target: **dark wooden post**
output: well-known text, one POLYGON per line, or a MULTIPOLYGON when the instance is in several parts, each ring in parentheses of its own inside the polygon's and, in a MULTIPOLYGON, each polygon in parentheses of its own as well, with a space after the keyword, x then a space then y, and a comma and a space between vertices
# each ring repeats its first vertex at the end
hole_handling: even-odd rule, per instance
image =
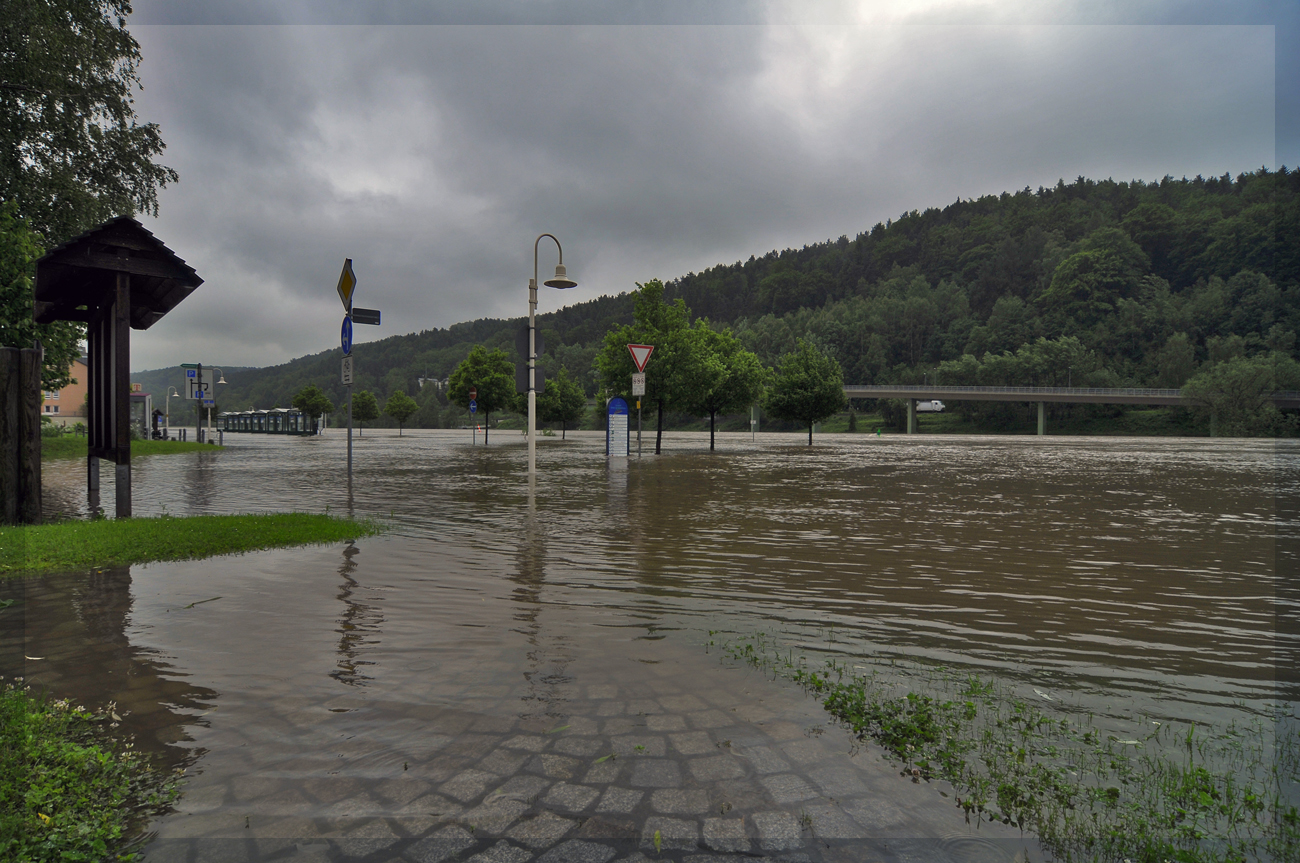
POLYGON ((130 274, 119 271, 116 275, 116 295, 114 299, 112 315, 113 339, 113 354, 114 442, 116 518, 130 517, 132 513, 130 430, 130 312, 131 308, 130 287, 130 274))
POLYGON ((40 445, 41 378, 43 351, 39 349, 2 348, 0 352, 0 524, 36 524, 42 519, 40 445))

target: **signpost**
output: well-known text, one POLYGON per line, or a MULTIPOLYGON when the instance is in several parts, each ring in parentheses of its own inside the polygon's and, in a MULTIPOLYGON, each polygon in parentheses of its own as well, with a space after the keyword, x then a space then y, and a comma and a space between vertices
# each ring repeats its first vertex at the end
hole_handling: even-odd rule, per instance
POLYGON ((470 389, 471 399, 469 403, 469 410, 471 414, 472 438, 472 442, 475 446, 477 442, 477 425, 474 420, 474 416, 477 411, 477 403, 475 398, 476 390, 470 389))
POLYGON ((629 407, 626 401, 620 397, 615 397, 609 401, 607 408, 607 457, 614 458, 627 458, 630 448, 629 407))
POLYGON ((357 282, 352 269, 352 258, 346 258, 337 286, 337 291, 345 310, 341 333, 341 344, 343 353, 342 382, 347 387, 348 397, 347 415, 348 419, 347 438, 347 479, 350 493, 353 477, 353 450, 352 433, 353 429, 352 406, 352 394, 353 366, 351 354, 352 344, 352 298, 357 282))
POLYGON ((642 417, 640 396, 644 396, 646 382, 644 370, 650 356, 654 349, 652 345, 639 345, 628 344, 628 348, 632 356, 638 372, 632 376, 632 395, 638 397, 636 402, 638 419, 637 428, 638 458, 641 458, 642 417))

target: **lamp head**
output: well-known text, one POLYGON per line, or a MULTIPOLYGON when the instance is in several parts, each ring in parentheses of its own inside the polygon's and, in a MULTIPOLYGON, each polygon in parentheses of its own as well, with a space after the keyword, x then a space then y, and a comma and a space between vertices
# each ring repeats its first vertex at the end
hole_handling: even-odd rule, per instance
POLYGON ((224 378, 224 372, 222 372, 221 377, 217 382, 217 384, 222 385, 226 384, 227 383, 224 378))
POLYGON ((567 277, 565 265, 558 263, 554 278, 545 281, 544 284, 550 287, 562 289, 572 288, 577 286, 577 282, 567 277))

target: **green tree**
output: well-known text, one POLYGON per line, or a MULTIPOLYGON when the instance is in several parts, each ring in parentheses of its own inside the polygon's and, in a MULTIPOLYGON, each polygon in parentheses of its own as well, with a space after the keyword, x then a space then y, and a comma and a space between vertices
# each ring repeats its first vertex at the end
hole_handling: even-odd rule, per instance
POLYGON ((1279 431, 1283 417, 1271 399, 1272 392, 1282 389, 1292 389, 1300 385, 1300 364, 1290 357, 1279 353, 1269 356, 1247 357, 1235 356, 1223 362, 1216 363, 1190 379, 1182 389, 1183 396, 1193 402, 1193 412, 1210 420, 1212 432, 1215 436, 1271 436, 1279 431))
POLYGON ((401 389, 397 389, 390 394, 384 406, 384 413, 399 422, 399 437, 402 436, 402 427, 406 420, 419 409, 419 404, 401 389))
POLYGON ((566 367, 561 367, 557 375, 547 380, 545 391, 537 396, 537 414, 540 422, 560 422, 562 426, 562 440, 567 434, 567 425, 579 423, 587 411, 586 397, 580 385, 569 373, 566 367))
POLYGON ((649 344, 655 347, 646 369, 646 400, 656 403, 658 414, 655 453, 661 454, 663 418, 665 406, 693 358, 688 336, 690 312, 681 297, 670 303, 663 301, 664 285, 659 279, 636 285, 638 290, 633 293, 633 324, 616 328, 607 332, 595 362, 603 391, 611 395, 628 392, 635 366, 627 344, 649 344))
POLYGON ((774 418, 804 422, 808 427, 808 442, 811 447, 813 436, 813 425, 835 414, 845 403, 843 376, 840 364, 807 341, 799 338, 795 351, 782 357, 775 379, 765 404, 765 411, 774 418))
POLYGON ((745 349, 730 330, 714 331, 701 319, 690 331, 693 361, 683 369, 676 404, 685 411, 694 415, 708 414, 710 422, 710 450, 715 449, 715 422, 717 416, 739 412, 760 400, 768 373, 755 354, 745 349))
POLYGON ((334 404, 316 384, 308 384, 294 396, 291 403, 296 408, 302 411, 305 416, 309 417, 312 423, 313 431, 319 431, 319 417, 323 414, 328 414, 334 411, 334 404))
POLYGON ((176 172, 153 161, 165 148, 157 124, 139 124, 133 109, 133 93, 141 87, 136 69, 141 57, 138 44, 124 26, 131 9, 129 0, 0 0, 0 159, 0 200, 17 202, 19 214, 53 246, 113 216, 141 212, 157 215, 157 189, 178 180, 176 172))
POLYGON ((352 404, 352 419, 358 423, 359 428, 358 435, 363 434, 364 422, 376 420, 381 414, 376 396, 370 390, 362 390, 354 396, 352 404))
POLYGON ((72 363, 80 354, 80 346, 85 334, 85 326, 74 322, 57 322, 50 324, 35 324, 33 317, 33 281, 35 261, 40 255, 39 237, 16 215, 18 207, 12 202, 0 203, 0 346, 30 348, 37 339, 45 350, 41 385, 48 390, 60 389, 73 382, 70 374, 72 363))
POLYGON ((514 403, 515 390, 514 375, 514 365, 507 354, 499 348, 490 351, 482 345, 475 345, 466 358, 456 368, 449 377, 448 397, 451 402, 468 410, 470 400, 469 390, 475 387, 478 407, 484 414, 484 444, 487 445, 490 414, 508 408, 514 403))

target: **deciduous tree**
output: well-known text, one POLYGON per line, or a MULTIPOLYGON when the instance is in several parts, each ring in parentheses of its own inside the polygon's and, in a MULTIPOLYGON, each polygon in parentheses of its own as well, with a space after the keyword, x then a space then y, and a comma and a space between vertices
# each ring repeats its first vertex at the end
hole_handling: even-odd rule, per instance
POLYGON ((376 420, 380 415, 379 405, 376 397, 370 390, 362 390, 353 397, 352 408, 352 418, 359 426, 359 435, 363 433, 364 422, 376 420))
POLYGON ((546 390, 537 396, 537 407, 538 419, 543 422, 560 422, 562 426, 562 440, 567 434, 567 424, 577 424, 587 412, 586 397, 579 383, 569 375, 567 368, 561 367, 557 375, 547 381, 546 390))
POLYGON ((490 415, 494 412, 511 407, 515 395, 514 364, 503 350, 497 348, 490 351, 482 345, 475 345, 467 356, 450 375, 448 389, 449 401, 468 410, 470 400, 469 389, 475 388, 478 408, 484 415, 484 443, 487 444, 490 415))
POLYGON ((402 436, 402 427, 405 421, 419 409, 419 405, 401 389, 397 389, 390 394, 384 406, 384 413, 399 422, 399 437, 402 436))
POLYGON ((735 413, 760 400, 768 373, 754 353, 746 350, 730 330, 716 331, 710 328, 705 321, 699 320, 689 333, 693 361, 682 369, 675 404, 693 415, 708 415, 710 423, 710 450, 715 448, 715 421, 717 416, 735 413))
POLYGON ((765 406, 766 413, 776 418, 804 422, 808 427, 808 442, 811 447, 813 435, 813 425, 835 414, 845 403, 843 376, 840 364, 806 340, 800 339, 794 352, 783 356, 765 406))
POLYGON ((319 417, 323 414, 332 413, 335 409, 333 403, 316 384, 308 384, 292 398, 292 405, 310 418, 313 425, 313 430, 319 430, 319 417))

